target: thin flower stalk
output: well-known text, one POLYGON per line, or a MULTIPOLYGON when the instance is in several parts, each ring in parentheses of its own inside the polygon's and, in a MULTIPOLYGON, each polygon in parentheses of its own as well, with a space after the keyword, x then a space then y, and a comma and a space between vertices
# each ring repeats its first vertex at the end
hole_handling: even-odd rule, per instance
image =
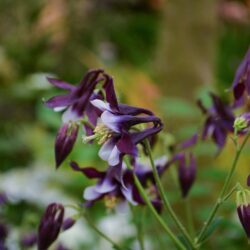
POLYGON ((209 216, 199 234, 196 241, 198 245, 199 244, 201 243, 206 232, 209 226, 213 220, 219 208, 225 199, 226 193, 227 191, 233 175, 235 172, 237 165, 239 159, 243 149, 247 142, 250 136, 250 130, 246 135, 244 140, 240 147, 239 147, 237 141, 236 144, 236 152, 234 160, 232 164, 232 166, 227 176, 222 189, 218 198, 209 216))

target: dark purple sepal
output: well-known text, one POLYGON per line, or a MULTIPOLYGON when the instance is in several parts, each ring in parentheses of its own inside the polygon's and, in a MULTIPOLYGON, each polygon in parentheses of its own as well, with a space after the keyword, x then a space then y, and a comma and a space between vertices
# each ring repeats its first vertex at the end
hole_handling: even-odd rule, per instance
POLYGON ((250 175, 248 175, 247 182, 247 186, 250 186, 250 175))
POLYGON ((182 194, 183 198, 185 198, 188 194, 195 180, 196 174, 196 162, 194 157, 192 153, 190 153, 189 156, 189 164, 187 164, 187 160, 185 154, 180 155, 179 159, 178 176, 182 194))
POLYGON ((237 207, 237 210, 238 216, 243 227, 246 233, 248 238, 250 239, 250 205, 241 205, 237 207))
POLYGON ((52 243, 56 240, 60 232, 64 217, 64 208, 61 204, 53 203, 49 205, 48 206, 42 218, 38 229, 38 250, 47 250, 52 243))
POLYGON ((59 79, 48 77, 47 78, 48 82, 54 86, 58 88, 68 90, 70 91, 74 89, 75 87, 75 86, 59 79))
POLYGON ((55 145, 55 154, 56 164, 56 168, 58 168, 65 159, 68 156, 72 149, 76 140, 78 132, 78 126, 74 124, 69 124, 65 123, 59 130, 56 138, 55 145))
POLYGON ((76 221, 72 218, 68 217, 70 218, 66 218, 63 222, 62 226, 62 230, 65 231, 69 229, 74 225, 76 221))
POLYGON ((85 175, 87 178, 91 179, 98 178, 96 179, 103 178, 105 176, 105 172, 100 171, 92 167, 85 167, 83 168, 79 167, 79 165, 75 162, 74 161, 70 162, 70 164, 71 168, 75 171, 78 171, 85 175))

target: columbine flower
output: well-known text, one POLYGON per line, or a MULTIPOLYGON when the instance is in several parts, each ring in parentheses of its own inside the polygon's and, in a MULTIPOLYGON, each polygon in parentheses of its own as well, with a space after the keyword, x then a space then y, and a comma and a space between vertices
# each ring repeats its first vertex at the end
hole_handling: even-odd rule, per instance
POLYGON ((250 48, 249 48, 243 60, 239 66, 236 72, 234 80, 232 85, 235 101, 234 106, 237 107, 243 104, 244 102, 244 93, 246 92, 249 97, 250 93, 250 48))
POLYGON ((64 208, 61 204, 53 203, 47 207, 47 208, 41 220, 38 231, 38 250, 47 250, 52 243, 56 240, 59 234, 63 222, 64 214, 64 208))
MULTIPOLYGON (((144 204, 144 202, 138 191, 136 186, 134 182, 133 172, 126 167, 125 164, 114 167, 110 166, 106 171, 100 171, 94 168, 89 167, 87 168, 80 168, 77 163, 71 161, 71 166, 73 170, 82 172, 87 178, 94 179, 98 180, 96 184, 85 189, 83 197, 87 201, 86 206, 91 206, 97 201, 103 199, 105 204, 107 208, 114 208, 118 203, 122 202, 127 201, 133 205, 144 204)), ((159 212, 161 208, 161 203, 157 189, 155 183, 152 171, 149 167, 135 162, 133 164, 135 173, 138 177, 144 187, 147 191, 151 198, 152 203, 159 212)), ((160 175, 163 173, 165 169, 166 160, 159 162, 156 161, 156 165, 160 175)))
POLYGON ((160 119, 154 116, 151 111, 145 109, 129 106, 122 104, 118 104, 114 90, 110 88, 107 98, 108 103, 98 99, 91 101, 92 105, 101 111, 99 122, 94 130, 94 135, 88 137, 84 137, 85 142, 96 140, 98 144, 102 145, 98 155, 104 160, 108 161, 109 165, 112 166, 118 165, 121 161, 123 155, 127 154, 134 157, 137 156, 137 149, 136 145, 145 139, 151 137, 160 131, 163 127, 160 119), (147 128, 140 131, 136 130, 134 126, 144 123, 149 124, 154 124, 149 128, 147 128))
MULTIPOLYGON (((47 101, 45 103, 47 107, 52 108, 56 111, 60 111, 65 110, 62 116, 62 120, 63 124, 59 130, 56 138, 55 149, 56 163, 56 167, 59 167, 60 165, 71 151, 76 140, 78 132, 78 128, 81 123, 81 121, 84 117, 86 115, 90 124, 95 126, 97 118, 96 109, 91 105, 90 101, 94 98, 101 98, 99 94, 93 92, 96 86, 103 78, 100 77, 100 74, 104 71, 100 70, 93 70, 88 72, 78 86, 75 86, 60 80, 51 78, 48 78, 48 81, 53 85, 61 89, 67 90, 68 94, 53 97, 47 101)), ((91 133, 90 125, 84 124, 85 129, 87 134, 91 133)))
POLYGON ((182 196, 185 198, 188 194, 195 180, 196 174, 196 162, 194 157, 192 153, 189 154, 189 159, 187 159, 187 155, 183 153, 179 155, 179 159, 178 176, 181 189, 182 193, 182 196))
POLYGON ((198 104, 203 113, 207 116, 203 130, 202 137, 203 141, 204 140, 210 135, 220 150, 221 149, 222 149, 226 142, 226 139, 229 132, 233 132, 234 116, 234 115, 230 107, 224 104, 220 98, 214 94, 210 93, 211 99, 212 97, 213 104, 212 108, 209 109, 205 108, 201 101, 198 102, 198 104))
POLYGON ((244 189, 245 190, 241 189, 243 190, 238 191, 236 195, 237 209, 238 216, 243 227, 246 233, 248 238, 250 239, 250 198, 250 193, 248 190, 244 189))

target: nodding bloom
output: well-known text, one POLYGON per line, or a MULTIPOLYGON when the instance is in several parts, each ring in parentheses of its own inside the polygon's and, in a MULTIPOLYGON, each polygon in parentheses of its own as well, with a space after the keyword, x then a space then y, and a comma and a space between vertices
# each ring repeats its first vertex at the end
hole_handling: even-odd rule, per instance
POLYGON ((104 79, 100 76, 104 71, 99 69, 97 70, 92 70, 88 72, 81 81, 79 85, 75 86, 60 80, 51 78, 48 78, 48 81, 54 86, 68 91, 68 93, 66 94, 53 97, 45 102, 46 106, 55 110, 56 111, 60 111, 65 110, 62 116, 62 126, 59 130, 57 134, 55 145, 55 149, 56 167, 59 167, 60 165, 71 151, 73 147, 77 137, 78 129, 81 124, 83 125, 87 134, 91 133, 90 127, 96 125, 97 117, 97 111, 90 102, 90 100, 103 97, 97 92, 96 94, 94 91, 98 83, 104 79), (85 116, 86 116, 88 122, 84 123, 82 122, 85 116))
POLYGON ((239 219, 246 233, 248 238, 250 239, 250 198, 250 191, 249 191, 245 189, 237 192, 236 197, 237 207, 237 211, 239 219))
POLYGON ((196 176, 196 161, 192 153, 189 154, 189 159, 187 159, 187 155, 183 153, 179 155, 179 160, 178 158, 179 163, 178 170, 178 177, 180 185, 183 198, 185 198, 188 194, 195 180, 196 176))
POLYGON ((232 87, 234 95, 235 100, 234 105, 236 107, 238 107, 244 104, 244 93, 246 93, 249 97, 250 93, 250 48, 249 48, 243 60, 239 66, 236 72, 233 82, 232 87))
POLYGON ((207 109, 199 99, 198 104, 198 105, 203 113, 206 117, 202 135, 202 139, 204 140, 208 137, 212 137, 212 138, 220 151, 223 147, 224 147, 228 133, 234 131, 233 126, 235 118, 233 113, 230 107, 222 102, 222 101, 219 97, 212 93, 210 93, 210 95, 212 99, 213 104, 211 108, 207 109))
MULTIPOLYGON (((97 183, 95 185, 85 188, 83 196, 86 201, 87 201, 85 205, 88 206, 92 206, 96 201, 103 200, 107 208, 113 208, 119 203, 128 202, 133 205, 144 204, 144 200, 140 195, 138 190, 135 184, 133 176, 133 172, 126 167, 125 163, 119 165, 115 167, 111 166, 105 171, 100 171, 92 167, 80 168, 77 163, 71 161, 71 166, 73 170, 78 171, 84 174, 87 178, 92 179, 97 179, 97 183)), ((161 209, 161 202, 158 191, 156 187, 152 171, 149 167, 139 163, 133 161, 134 171, 138 177, 144 187, 147 191, 152 203, 159 212, 161 209)), ((164 159, 160 162, 156 162, 157 169, 160 175, 164 172, 165 168, 166 160, 164 159)))
MULTIPOLYGON (((107 161, 110 166, 118 165, 122 161, 122 157, 126 154, 136 157, 137 155, 137 149, 136 145, 145 139, 151 137, 160 131, 163 126, 161 120, 150 111, 145 109, 134 107, 123 104, 118 104, 114 89, 112 83, 110 83, 108 91, 106 88, 107 94, 107 102, 97 99, 91 101, 92 105, 96 107, 100 112, 100 117, 96 127, 92 136, 86 137, 83 138, 85 142, 96 140, 98 144, 102 145, 99 154, 100 158, 107 161), (140 125, 142 124, 152 124, 151 126, 141 130, 135 125, 140 125)), ((112 81, 112 79, 107 80, 112 81)))
POLYGON ((64 208, 61 204, 53 203, 47 207, 47 208, 40 222, 40 224, 38 230, 38 243, 37 241, 38 246, 38 250, 47 250, 52 243, 56 240, 60 232, 63 223, 64 215, 64 208))

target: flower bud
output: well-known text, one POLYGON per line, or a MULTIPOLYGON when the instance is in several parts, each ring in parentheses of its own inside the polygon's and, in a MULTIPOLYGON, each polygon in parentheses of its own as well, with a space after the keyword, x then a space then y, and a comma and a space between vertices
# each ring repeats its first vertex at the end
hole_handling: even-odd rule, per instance
POLYGON ((241 115, 236 118, 234 122, 234 129, 237 131, 242 131, 249 127, 250 123, 250 113, 245 113, 241 115))
POLYGON ((56 240, 58 236, 62 226, 64 215, 64 208, 61 204, 53 203, 47 207, 47 208, 41 220, 38 231, 38 250, 47 250, 52 243, 56 240))
POLYGON ((239 219, 246 233, 248 238, 250 239, 250 192, 247 190, 242 190, 237 192, 236 200, 237 204, 237 211, 239 219))

